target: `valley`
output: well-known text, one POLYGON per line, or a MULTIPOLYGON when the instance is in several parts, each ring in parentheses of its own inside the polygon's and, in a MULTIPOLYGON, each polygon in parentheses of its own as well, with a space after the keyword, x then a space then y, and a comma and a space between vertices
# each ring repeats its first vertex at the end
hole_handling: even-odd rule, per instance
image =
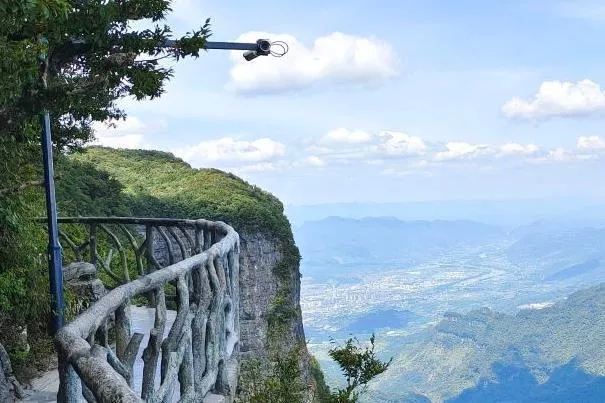
MULTIPOLYGON (((327 355, 332 341, 341 341, 352 335, 365 341, 373 331, 377 334, 378 352, 385 358, 396 357, 392 367, 371 385, 367 401, 414 401, 419 397, 407 382, 416 376, 405 369, 424 364, 410 359, 412 350, 421 355, 427 352, 418 346, 430 342, 445 315, 464 314, 487 307, 493 312, 514 315, 521 309, 548 309, 554 302, 562 301, 574 292, 605 281, 605 271, 600 262, 602 230, 560 228, 544 230, 541 226, 539 238, 526 228, 522 231, 489 227, 486 236, 471 232, 478 228, 483 232, 486 228, 464 223, 455 242, 443 242, 429 254, 420 256, 415 249, 413 259, 405 250, 405 240, 388 235, 374 242, 393 251, 385 262, 364 243, 355 248, 355 238, 349 244, 330 242, 335 238, 318 236, 312 242, 313 246, 325 239, 325 249, 333 252, 333 264, 317 263, 330 261, 330 256, 318 254, 319 248, 308 250, 304 237, 297 237, 303 256, 301 305, 306 334, 310 349, 320 362, 329 382, 334 385, 340 381, 340 374, 327 355), (343 251, 365 248, 364 254, 346 256, 343 251), (555 253, 562 249, 560 239, 566 239, 565 250, 575 250, 575 254, 555 253), (581 244, 574 248, 573 240, 581 244), (304 258, 310 254, 310 263, 304 258), (545 264, 536 264, 537 259, 545 264)), ((471 387, 478 378, 465 379, 466 384, 462 382, 440 388, 425 380, 421 393, 429 390, 434 401, 471 387)), ((407 223, 390 221, 391 231, 400 234, 405 233, 407 223)), ((407 238, 421 251, 423 239, 407 238)), ((430 229, 425 232, 426 243, 436 240, 430 229)), ((443 235, 443 222, 435 230, 443 235)), ((440 367, 436 358, 432 365, 440 367)), ((363 224, 367 232, 368 219, 363 224)), ((431 367, 430 359, 425 365, 431 367)), ((490 371, 482 372, 486 377, 490 371)))

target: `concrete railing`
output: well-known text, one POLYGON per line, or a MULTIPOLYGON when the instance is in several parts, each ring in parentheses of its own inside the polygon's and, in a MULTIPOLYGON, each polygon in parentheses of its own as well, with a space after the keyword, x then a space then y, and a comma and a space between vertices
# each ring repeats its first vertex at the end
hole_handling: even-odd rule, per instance
POLYGON ((147 219, 133 218, 64 218, 59 220, 63 242, 70 248, 76 260, 82 261, 85 256, 119 285, 93 304, 59 331, 55 337, 59 361, 60 386, 57 398, 59 402, 95 401, 100 402, 164 402, 173 401, 202 402, 210 394, 231 396, 237 385, 229 384, 228 368, 236 368, 239 333, 239 235, 225 223, 200 220, 147 219), (131 332, 130 303, 136 297, 155 308, 155 320, 142 355, 143 371, 140 385, 134 385, 133 370, 144 335, 131 332), (166 336, 166 301, 171 289, 175 289, 176 317, 166 336), (82 226, 86 228, 84 240, 78 243, 74 234, 82 234, 82 226))

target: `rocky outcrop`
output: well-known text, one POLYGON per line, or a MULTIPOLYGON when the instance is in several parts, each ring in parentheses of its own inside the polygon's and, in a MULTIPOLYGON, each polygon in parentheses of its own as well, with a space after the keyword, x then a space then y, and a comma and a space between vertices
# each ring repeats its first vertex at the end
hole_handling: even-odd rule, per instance
POLYGON ((102 282, 98 278, 97 270, 94 265, 86 262, 76 262, 68 265, 64 268, 63 277, 66 289, 73 291, 75 293, 85 301, 89 302, 98 300, 107 292, 102 282))
POLYGON ((8 402, 12 401, 16 398, 23 398, 23 391, 21 386, 12 373, 12 369, 9 357, 4 347, 0 343, 0 402, 8 402))

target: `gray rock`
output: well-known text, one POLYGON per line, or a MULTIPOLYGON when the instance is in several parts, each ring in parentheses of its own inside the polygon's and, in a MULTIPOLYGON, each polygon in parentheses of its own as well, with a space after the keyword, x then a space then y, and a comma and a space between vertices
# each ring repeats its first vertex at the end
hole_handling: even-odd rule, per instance
POLYGON ((23 389, 12 373, 12 369, 9 357, 4 347, 0 344, 0 402, 8 402, 13 401, 17 398, 23 398, 23 389))
POLYGON ((77 280, 89 280, 93 279, 97 277, 97 269, 93 264, 85 262, 76 262, 68 265, 64 267, 63 272, 63 278, 65 282, 69 282, 77 280))
POLYGON ((12 397, 10 391, 10 385, 6 376, 4 372, 5 371, 0 371, 0 402, 6 402, 11 401, 12 397))
POLYGON ((68 265, 64 269, 64 283, 66 288, 74 292, 85 300, 92 301, 96 301, 106 294, 107 292, 103 284, 97 277, 98 273, 94 265, 86 262, 77 262, 68 265))

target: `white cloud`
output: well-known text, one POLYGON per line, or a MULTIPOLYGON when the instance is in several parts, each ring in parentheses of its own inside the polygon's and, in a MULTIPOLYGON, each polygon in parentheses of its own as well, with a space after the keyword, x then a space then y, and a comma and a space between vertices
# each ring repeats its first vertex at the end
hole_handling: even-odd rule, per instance
POLYGON ((323 164, 330 162, 345 164, 362 160, 367 163, 378 164, 384 159, 407 158, 424 154, 428 148, 423 139, 417 136, 412 136, 402 132, 388 131, 383 131, 376 134, 358 130, 352 130, 340 128, 329 132, 306 149, 310 154, 321 155, 323 164))
POLYGON ((590 80, 585 79, 576 83, 556 81, 547 81, 543 82, 534 98, 530 100, 526 100, 516 97, 505 103, 502 108, 503 114, 508 118, 531 119, 542 119, 552 117, 581 116, 605 112, 605 93, 601 90, 600 85, 590 80))
POLYGON ((342 81, 360 83, 380 81, 397 75, 398 65, 396 54, 390 45, 375 38, 354 36, 336 32, 316 39, 311 47, 305 45, 289 34, 272 34, 264 32, 249 32, 240 36, 237 41, 253 42, 260 38, 287 42, 290 51, 283 58, 259 57, 251 62, 244 61, 241 52, 232 52, 231 57, 235 65, 231 70, 229 87, 239 92, 275 92, 307 87, 322 81, 342 81))
POLYGON ((125 148, 136 149, 145 147, 144 137, 144 133, 150 129, 148 125, 144 123, 137 117, 131 116, 124 120, 114 121, 112 127, 105 123, 97 122, 93 123, 93 129, 95 137, 94 141, 89 144, 93 145, 98 145, 115 148, 125 148))
POLYGON ((381 142, 372 148, 375 152, 389 156, 421 155, 426 151, 427 147, 423 139, 417 136, 412 136, 402 132, 384 131, 377 134, 381 142))
POLYGON ((285 155, 286 149, 285 145, 268 138, 261 138, 253 141, 237 140, 230 137, 225 137, 220 139, 204 141, 197 145, 173 150, 174 154, 193 164, 203 166, 212 166, 213 164, 238 165, 252 165, 249 163, 254 163, 269 162, 285 155))
POLYGON ((583 150, 572 150, 566 149, 562 147, 558 147, 549 151, 545 154, 534 157, 528 159, 528 162, 535 163, 569 163, 596 160, 599 158, 599 154, 581 152, 583 150))
POLYGON ((275 164, 271 162, 264 162, 260 163, 247 165, 245 165, 236 169, 236 172, 248 173, 249 172, 266 172, 273 171, 277 168, 275 164))
POLYGON ((586 150, 590 151, 599 150, 605 150, 605 141, 598 136, 580 136, 577 141, 577 148, 581 150, 586 150))
POLYGON ((363 131, 357 130, 350 130, 343 128, 339 128, 330 131, 324 135, 320 141, 320 143, 325 144, 335 144, 339 143, 352 144, 365 143, 370 141, 373 137, 368 133, 363 131))
POLYGON ((499 150, 502 155, 529 155, 536 154, 541 149, 537 145, 531 144, 524 145, 516 143, 508 143, 499 147, 499 150))
POLYGON ((316 156, 311 155, 304 160, 310 165, 319 167, 320 166, 324 166, 325 164, 325 162, 320 158, 316 156))
POLYGON ((488 146, 480 145, 476 145, 464 142, 450 142, 446 144, 446 151, 440 151, 435 154, 435 159, 438 161, 448 161, 455 160, 466 159, 482 155, 492 153, 488 146))
POLYGON ((569 151, 561 147, 552 150, 548 152, 548 154, 547 158, 556 161, 565 161, 571 159, 574 155, 569 151))

